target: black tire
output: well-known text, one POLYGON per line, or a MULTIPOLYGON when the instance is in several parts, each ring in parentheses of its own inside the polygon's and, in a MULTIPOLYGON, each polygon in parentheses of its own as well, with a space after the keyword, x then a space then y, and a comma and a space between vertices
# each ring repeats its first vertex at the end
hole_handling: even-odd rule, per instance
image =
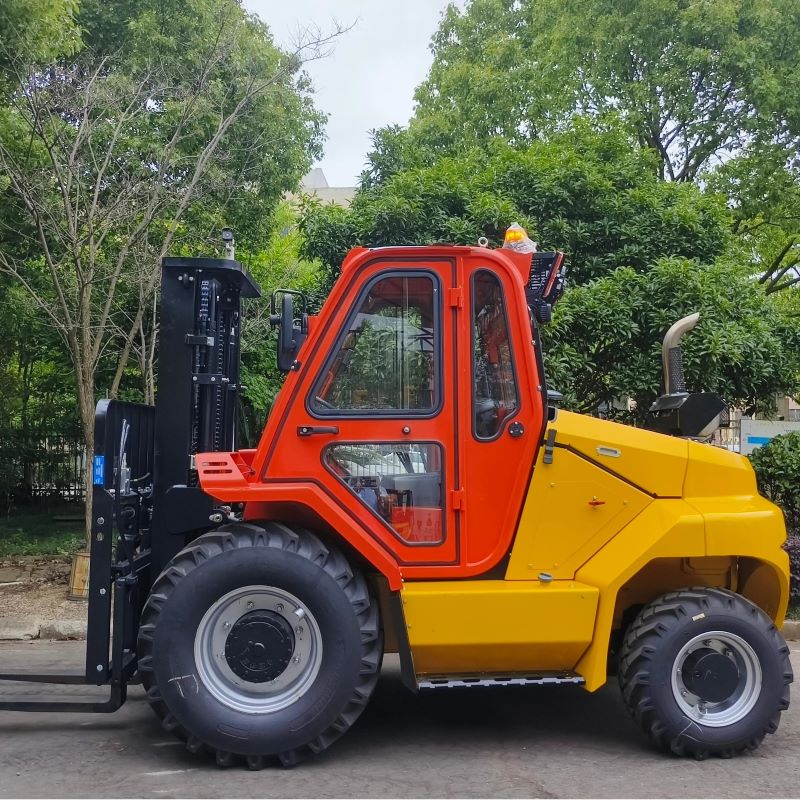
MULTIPOLYGON (((757 607, 741 596, 726 590, 700 587, 668 593, 643 608, 626 633, 620 657, 619 680, 624 700, 631 714, 657 747, 680 755, 702 759, 709 756, 728 757, 756 749, 766 734, 777 731, 781 714, 789 706, 789 688, 793 678, 788 648, 772 621, 757 607), (753 693, 753 705, 742 718, 713 727, 698 720, 700 715, 691 718, 679 704, 673 684, 673 670, 678 674, 676 658, 701 634, 714 632, 727 633, 744 641, 756 658, 762 677, 760 691, 753 693)), ((743 691, 745 670, 736 668, 737 691, 743 691)), ((701 644, 709 643, 713 636, 701 644)))
POLYGON ((178 554, 156 580, 143 612, 138 640, 139 670, 151 705, 167 730, 184 739, 190 752, 212 751, 221 767, 244 759, 251 769, 263 768, 273 756, 285 766, 293 766, 307 755, 323 751, 348 730, 362 712, 376 684, 382 660, 383 646, 378 609, 361 574, 353 570, 341 552, 327 547, 308 530, 293 530, 277 522, 229 524, 198 538, 178 554), (249 713, 221 702, 208 688, 195 661, 195 636, 203 616, 224 596, 245 586, 277 587, 299 599, 312 614, 322 643, 318 671, 304 692, 286 707, 267 713, 249 713))

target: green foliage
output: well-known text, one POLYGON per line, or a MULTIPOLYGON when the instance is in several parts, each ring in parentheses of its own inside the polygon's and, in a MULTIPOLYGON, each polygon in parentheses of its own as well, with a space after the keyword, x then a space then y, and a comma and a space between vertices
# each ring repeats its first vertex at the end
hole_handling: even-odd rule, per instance
POLYGON ((602 118, 610 112, 621 116, 634 141, 657 152, 661 174, 677 180, 691 180, 715 162, 721 152, 740 152, 756 142, 777 142, 789 153, 800 140, 799 50, 791 44, 800 36, 800 6, 793 0, 699 0, 689 3, 676 0, 638 0, 626 3, 605 0, 469 0, 463 9, 450 5, 432 41, 434 60, 427 78, 416 92, 418 106, 412 126, 429 145, 445 150, 485 143, 497 137, 517 144, 556 130, 576 113, 602 118))
POLYGON ((795 152, 794 157, 784 162, 782 149, 772 144, 755 148, 748 154, 728 161, 711 175, 709 181, 711 188, 727 196, 734 215, 734 228, 739 238, 743 258, 750 262, 769 292, 776 292, 800 285, 800 156, 795 152))
POLYGON ((743 270, 722 261, 708 267, 684 258, 660 259, 649 271, 642 273, 622 267, 606 277, 569 290, 556 308, 553 324, 543 330, 548 383, 566 395, 568 405, 582 411, 604 410, 625 417, 625 411, 614 412, 613 405, 628 396, 636 402, 635 418, 641 419, 661 389, 661 340, 673 321, 698 310, 702 318, 697 328, 682 342, 687 387, 692 391, 715 391, 731 405, 746 409, 748 413, 769 410, 775 393, 794 393, 800 390, 800 333, 775 302, 743 270))
POLYGON ((50 515, 34 514, 19 514, 9 517, 0 517, 0 557, 27 555, 60 555, 71 556, 80 550, 84 543, 83 527, 81 521, 55 521, 50 515))
POLYGON ((301 237, 297 222, 297 212, 288 202, 282 201, 268 222, 272 232, 264 245, 255 252, 240 251, 236 254, 262 289, 262 298, 246 302, 243 314, 241 361, 241 380, 245 388, 240 417, 241 437, 244 444, 254 445, 257 441, 275 397, 283 382, 283 374, 277 370, 276 336, 269 324, 269 305, 272 292, 279 287, 303 291, 316 306, 320 303, 320 275, 317 263, 300 257, 301 237))
MULTIPOLYGON (((96 393, 152 402, 155 388, 157 317, 155 297, 163 254, 197 254, 216 249, 219 227, 233 225, 241 251, 255 253, 270 244, 272 213, 283 194, 293 189, 320 151, 324 118, 314 107, 303 60, 321 53, 311 36, 295 53, 277 48, 266 25, 243 9, 238 0, 173 0, 8 0, 0 10, 3 33, 0 49, 0 270, 16 287, 13 302, 33 313, 0 318, 0 341, 17 343, 0 352, 0 396, 10 397, 9 414, 0 431, 20 428, 27 454, 39 412, 40 376, 59 377, 58 404, 71 406, 69 416, 80 418, 87 447, 91 450, 96 393)), ((261 386, 261 408, 272 390, 261 386)), ((8 297, 4 277, 0 297, 8 297)))
POLYGON ((0 49, 0 78, 11 66, 13 53, 24 52, 32 56, 36 60, 46 61, 52 57, 67 54, 75 50, 79 43, 79 31, 76 23, 75 16, 78 5, 77 0, 4 0, 0 5, 0 31, 2 31, 3 45, 0 49))
POLYGON ((305 237, 304 254, 319 259, 332 279, 348 249, 354 245, 423 244, 440 241, 473 245, 481 235, 498 245, 507 226, 516 220, 528 227, 531 237, 539 241, 543 249, 558 248, 567 252, 571 281, 581 283, 608 273, 618 266, 628 265, 642 271, 659 256, 676 255, 710 261, 729 244, 727 212, 718 196, 703 194, 693 186, 667 183, 658 179, 652 167, 652 157, 646 151, 632 150, 619 128, 599 132, 578 121, 566 131, 521 150, 495 143, 488 154, 478 151, 438 159, 434 164, 391 172, 403 159, 382 161, 348 209, 317 204, 306 206, 301 225, 305 237))
POLYGON ((767 444, 754 450, 749 457, 756 473, 760 492, 778 505, 783 509, 789 535, 785 547, 790 557, 791 589, 791 602, 796 605, 800 604, 800 433, 795 432, 775 437, 767 444))
POLYGON ((800 536, 800 433, 795 432, 774 437, 767 444, 754 450, 750 458, 758 479, 759 491, 782 508, 784 512, 788 529, 793 536, 800 536))

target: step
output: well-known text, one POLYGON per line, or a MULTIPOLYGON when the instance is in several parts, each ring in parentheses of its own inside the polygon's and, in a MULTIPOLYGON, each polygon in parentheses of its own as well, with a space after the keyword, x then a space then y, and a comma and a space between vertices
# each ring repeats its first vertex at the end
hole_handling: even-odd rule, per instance
POLYGON ((585 682, 583 677, 570 672, 543 672, 539 673, 486 674, 453 676, 426 676, 418 681, 418 689, 438 689, 445 688, 496 687, 538 685, 549 685, 564 684, 581 685, 585 682))

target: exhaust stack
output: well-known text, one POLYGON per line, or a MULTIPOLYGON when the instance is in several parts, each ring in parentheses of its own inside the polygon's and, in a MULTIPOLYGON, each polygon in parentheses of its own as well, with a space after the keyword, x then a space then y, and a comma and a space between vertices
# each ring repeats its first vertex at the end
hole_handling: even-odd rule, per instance
POLYGON ((685 393, 686 389, 683 369, 682 352, 680 346, 680 341, 682 337, 696 326, 700 318, 700 313, 696 312, 675 322, 668 330, 663 341, 662 352, 665 394, 685 393))
POLYGON ((726 410, 726 404, 717 394, 708 392, 690 393, 686 391, 682 354, 680 343, 682 337, 696 326, 700 319, 700 313, 696 312, 677 321, 668 330, 663 341, 662 352, 665 394, 658 397, 649 409, 645 427, 652 430, 670 435, 696 439, 708 439, 720 426, 722 413, 726 410))

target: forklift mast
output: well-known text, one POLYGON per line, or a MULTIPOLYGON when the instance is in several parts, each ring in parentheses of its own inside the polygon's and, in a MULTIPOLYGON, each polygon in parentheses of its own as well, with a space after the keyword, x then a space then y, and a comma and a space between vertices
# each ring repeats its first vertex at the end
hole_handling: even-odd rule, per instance
POLYGON ((260 290, 236 260, 193 258, 164 258, 162 268, 158 392, 154 413, 154 465, 150 528, 153 573, 158 574, 172 557, 184 546, 186 535, 219 523, 222 519, 209 520, 214 511, 212 499, 199 488, 195 460, 197 452, 234 451, 240 383, 241 298, 260 297, 260 290))
POLYGON ((162 260, 158 388, 155 406, 112 400, 100 400, 96 410, 92 500, 93 508, 86 664, 81 674, 0 674, 0 680, 61 684, 111 685, 111 695, 107 701, 2 701, 0 710, 61 711, 115 711, 125 700, 127 684, 137 669, 136 640, 139 619, 152 582, 184 544, 228 518, 229 508, 214 508, 214 502, 198 485, 195 457, 196 453, 235 450, 240 364, 241 299, 260 297, 260 290, 238 261, 230 259, 168 257, 162 260))

